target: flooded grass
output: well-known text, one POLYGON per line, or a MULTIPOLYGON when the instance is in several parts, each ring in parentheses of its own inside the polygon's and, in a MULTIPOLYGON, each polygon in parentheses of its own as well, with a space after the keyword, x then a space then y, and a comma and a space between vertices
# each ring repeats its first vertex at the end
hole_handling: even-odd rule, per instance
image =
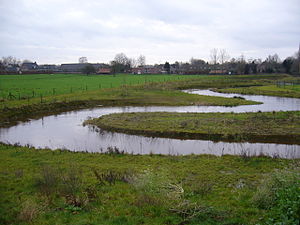
POLYGON ((294 196, 299 195, 299 188, 293 188, 300 184, 295 180, 299 174, 299 160, 274 159, 266 157, 252 157, 246 160, 238 156, 225 156, 219 157, 210 155, 168 156, 150 155, 146 156, 125 154, 115 155, 45 150, 23 147, 19 147, 1 144, 0 149, 2 161, 0 168, 0 196, 0 224, 133 224, 256 224, 262 224, 271 218, 280 223, 286 214, 293 222, 297 220, 297 214, 292 214, 288 211, 279 211, 283 206, 279 198, 273 196, 283 196, 282 188, 290 190, 289 201, 292 210, 298 210, 294 202, 300 202, 294 196), (263 207, 262 203, 270 200, 267 196, 261 196, 261 190, 272 186, 263 184, 266 177, 271 177, 278 173, 281 178, 277 181, 281 184, 276 190, 270 189, 265 190, 273 194, 270 198, 272 202, 267 210, 263 207), (289 176, 280 176, 284 170, 289 176), (22 176, 16 176, 22 168, 22 176))

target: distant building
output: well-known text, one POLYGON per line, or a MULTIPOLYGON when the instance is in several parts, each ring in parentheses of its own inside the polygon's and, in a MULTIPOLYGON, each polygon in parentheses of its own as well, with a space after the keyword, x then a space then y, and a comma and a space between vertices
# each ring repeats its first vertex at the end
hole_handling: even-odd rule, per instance
POLYGON ((47 72, 50 73, 61 72, 60 66, 59 66, 52 64, 48 65, 50 64, 45 64, 43 65, 39 65, 39 71, 47 72))
POLYGON ((97 70, 97 74, 111 74, 112 72, 111 68, 100 68, 97 70))
MULTIPOLYGON (((82 71, 87 64, 85 63, 72 63, 70 64, 62 64, 61 66, 61 70, 62 72, 73 73, 77 73, 82 72, 82 71)), ((95 64, 90 64, 88 65, 92 65, 95 69, 97 72, 100 68, 104 67, 105 64, 102 64, 99 63, 95 64)))
POLYGON ((161 74, 163 70, 162 68, 150 65, 145 65, 147 66, 141 66, 136 68, 132 68, 131 71, 131 73, 136 74, 161 74))
POLYGON ((217 69, 215 70, 210 70, 209 73, 210 74, 214 75, 221 74, 219 75, 224 74, 228 74, 228 71, 226 70, 217 69))
POLYGON ((20 68, 22 72, 35 71, 39 69, 39 67, 36 62, 32 63, 33 62, 25 62, 27 63, 22 63, 21 68, 20 68))

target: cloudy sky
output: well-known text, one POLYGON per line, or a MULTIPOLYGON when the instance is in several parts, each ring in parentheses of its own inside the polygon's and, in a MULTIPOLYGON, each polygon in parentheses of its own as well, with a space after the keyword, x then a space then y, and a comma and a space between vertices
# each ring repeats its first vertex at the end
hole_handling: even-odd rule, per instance
POLYGON ((20 59, 28 59, 43 63, 56 63, 77 62, 79 57, 86 56, 89 62, 110 62, 116 54, 122 52, 131 57, 136 57, 142 54, 146 56, 147 63, 159 63, 179 61, 188 61, 191 57, 209 60, 211 48, 226 49, 231 57, 237 57, 242 54, 247 58, 260 58, 265 59, 268 54, 278 53, 281 59, 294 54, 297 50, 300 40, 300 0, 79 0, 0 0, 0 57, 12 55, 20 59))

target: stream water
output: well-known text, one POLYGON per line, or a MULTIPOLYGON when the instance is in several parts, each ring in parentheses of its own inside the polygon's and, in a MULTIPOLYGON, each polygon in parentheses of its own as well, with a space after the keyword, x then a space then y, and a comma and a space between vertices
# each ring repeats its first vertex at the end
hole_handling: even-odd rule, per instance
POLYGON ((242 154, 253 155, 258 155, 262 154, 275 157, 288 158, 300 158, 300 145, 273 144, 259 143, 249 143, 245 142, 241 143, 216 142, 203 140, 184 140, 164 138, 154 138, 135 135, 130 135, 102 130, 97 128, 98 132, 92 127, 81 125, 86 119, 100 116, 112 113, 133 112, 156 112, 160 111, 173 112, 233 112, 280 111, 296 111, 300 110, 300 99, 265 96, 230 94, 223 94, 214 92, 207 90, 188 90, 184 92, 196 94, 228 97, 239 96, 249 100, 263 102, 263 104, 232 107, 210 106, 191 106, 169 107, 161 106, 157 107, 100 107, 69 112, 51 116, 47 116, 40 119, 23 122, 9 128, 0 128, 0 141, 7 143, 33 146, 37 148, 64 149, 68 149, 74 151, 100 152, 105 151, 110 147, 117 147, 119 150, 135 154, 168 154, 175 155, 198 154, 208 154, 221 155, 225 154, 238 155, 242 154))

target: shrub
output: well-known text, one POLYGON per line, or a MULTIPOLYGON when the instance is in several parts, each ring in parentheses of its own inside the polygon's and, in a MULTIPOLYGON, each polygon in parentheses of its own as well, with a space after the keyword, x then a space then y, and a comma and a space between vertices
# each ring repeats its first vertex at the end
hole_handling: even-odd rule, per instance
POLYGON ((112 185, 116 183, 118 181, 129 183, 131 182, 134 176, 134 172, 129 170, 126 170, 121 172, 112 170, 108 170, 100 172, 95 169, 93 169, 93 172, 98 181, 100 185, 105 185, 107 184, 112 185))
POLYGON ((84 184, 81 178, 81 171, 74 167, 71 167, 65 170, 64 172, 58 169, 49 166, 45 166, 41 168, 41 172, 40 176, 36 181, 36 185, 40 193, 47 197, 48 201, 52 203, 54 198, 58 196, 63 197, 65 200, 66 204, 76 207, 83 207, 89 202, 89 197, 95 196, 94 190, 89 188, 85 188, 84 184))
POLYGON ((57 190, 59 182, 58 171, 55 169, 49 166, 43 166, 40 171, 40 178, 39 176, 36 180, 36 185, 40 192, 47 197, 49 201, 52 201, 53 195, 53 194, 57 192, 57 190))

